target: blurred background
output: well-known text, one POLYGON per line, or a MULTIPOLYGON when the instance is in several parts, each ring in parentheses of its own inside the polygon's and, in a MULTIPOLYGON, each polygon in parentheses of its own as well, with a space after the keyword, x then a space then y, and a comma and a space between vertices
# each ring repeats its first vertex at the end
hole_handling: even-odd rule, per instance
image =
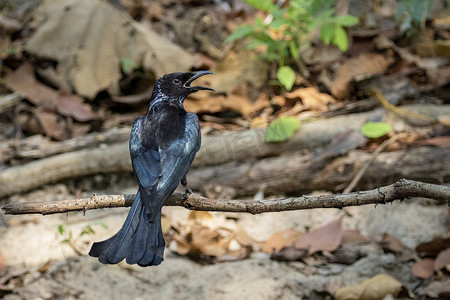
MULTIPOLYGON (((198 92, 185 101, 185 109, 199 115, 203 142, 187 178, 193 192, 210 198, 262 200, 367 190, 388 185, 402 178, 444 185, 450 183, 450 2, 446 0, 317 0, 226 0, 82 0, 14 1, 0 0, 0 203, 41 202, 83 198, 104 194, 135 194, 136 188, 128 151, 128 137, 135 118, 145 114, 155 80, 167 73, 209 69, 217 74, 200 78, 198 84, 215 88, 215 92, 198 92)), ((168 247, 164 263, 157 267, 142 268, 125 264, 103 265, 87 255, 92 243, 114 235, 125 219, 128 208, 102 209, 57 215, 0 215, 0 297, 7 299, 367 299, 415 298, 420 299, 443 299, 450 296, 450 247, 448 203, 416 198, 385 205, 258 214, 193 212, 180 207, 163 207, 163 229, 168 247)))

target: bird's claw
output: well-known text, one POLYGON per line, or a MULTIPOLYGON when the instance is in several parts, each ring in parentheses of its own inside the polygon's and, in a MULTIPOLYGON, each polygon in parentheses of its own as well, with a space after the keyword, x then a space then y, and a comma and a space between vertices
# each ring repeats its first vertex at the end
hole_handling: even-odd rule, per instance
POLYGON ((190 195, 191 194, 193 193, 190 187, 186 186, 186 190, 184 194, 183 195, 183 201, 187 200, 190 195))

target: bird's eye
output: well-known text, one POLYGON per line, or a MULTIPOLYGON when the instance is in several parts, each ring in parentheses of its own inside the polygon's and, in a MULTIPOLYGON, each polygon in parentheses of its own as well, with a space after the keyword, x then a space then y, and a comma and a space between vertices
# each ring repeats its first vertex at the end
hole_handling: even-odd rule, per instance
POLYGON ((175 85, 179 85, 181 82, 181 80, 179 78, 175 78, 174 80, 173 78, 173 82, 175 85))

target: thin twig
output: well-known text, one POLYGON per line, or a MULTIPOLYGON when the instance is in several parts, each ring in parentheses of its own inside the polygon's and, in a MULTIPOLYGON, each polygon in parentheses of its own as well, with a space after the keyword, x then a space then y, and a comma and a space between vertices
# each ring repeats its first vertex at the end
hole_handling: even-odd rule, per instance
POLYGON ((378 89, 374 87, 370 87, 370 91, 376 99, 378 99, 383 106, 387 109, 390 110, 400 116, 405 117, 412 117, 429 122, 432 124, 436 123, 436 120, 425 115, 407 111, 396 106, 392 104, 388 101, 386 99, 383 95, 378 89))
POLYGON ((362 177, 373 162, 376 158, 385 148, 396 140, 397 140, 398 136, 394 135, 389 139, 384 141, 372 154, 371 158, 364 163, 364 164, 350 183, 344 190, 343 192, 344 194, 352 192, 355 187, 359 182, 362 177))
MULTIPOLYGON (((450 196, 450 187, 402 179, 390 185, 367 191, 356 192, 348 194, 309 196, 303 196, 295 198, 283 198, 271 200, 238 200, 210 199, 192 193, 187 200, 183 200, 182 194, 176 193, 170 197, 166 203, 167 206, 181 206, 191 210, 206 211, 239 212, 245 212, 255 214, 267 212, 274 212, 318 208, 338 208, 371 204, 381 204, 412 197, 422 197, 449 202, 450 196)), ((45 214, 65 213, 71 211, 82 211, 100 208, 132 206, 134 195, 111 195, 99 196, 95 195, 89 198, 51 202, 17 203, 7 204, 2 208, 6 214, 45 214)))

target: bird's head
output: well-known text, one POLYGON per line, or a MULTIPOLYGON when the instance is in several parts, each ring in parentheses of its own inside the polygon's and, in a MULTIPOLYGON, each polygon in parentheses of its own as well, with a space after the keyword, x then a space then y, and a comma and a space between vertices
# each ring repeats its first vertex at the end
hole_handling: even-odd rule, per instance
POLYGON ((192 82, 202 76, 209 74, 215 74, 210 71, 199 71, 197 72, 175 73, 167 74, 157 80, 155 87, 154 93, 152 97, 152 102, 170 101, 173 104, 178 105, 182 107, 184 101, 187 96, 200 90, 208 90, 215 91, 211 88, 202 86, 191 86, 192 82))

